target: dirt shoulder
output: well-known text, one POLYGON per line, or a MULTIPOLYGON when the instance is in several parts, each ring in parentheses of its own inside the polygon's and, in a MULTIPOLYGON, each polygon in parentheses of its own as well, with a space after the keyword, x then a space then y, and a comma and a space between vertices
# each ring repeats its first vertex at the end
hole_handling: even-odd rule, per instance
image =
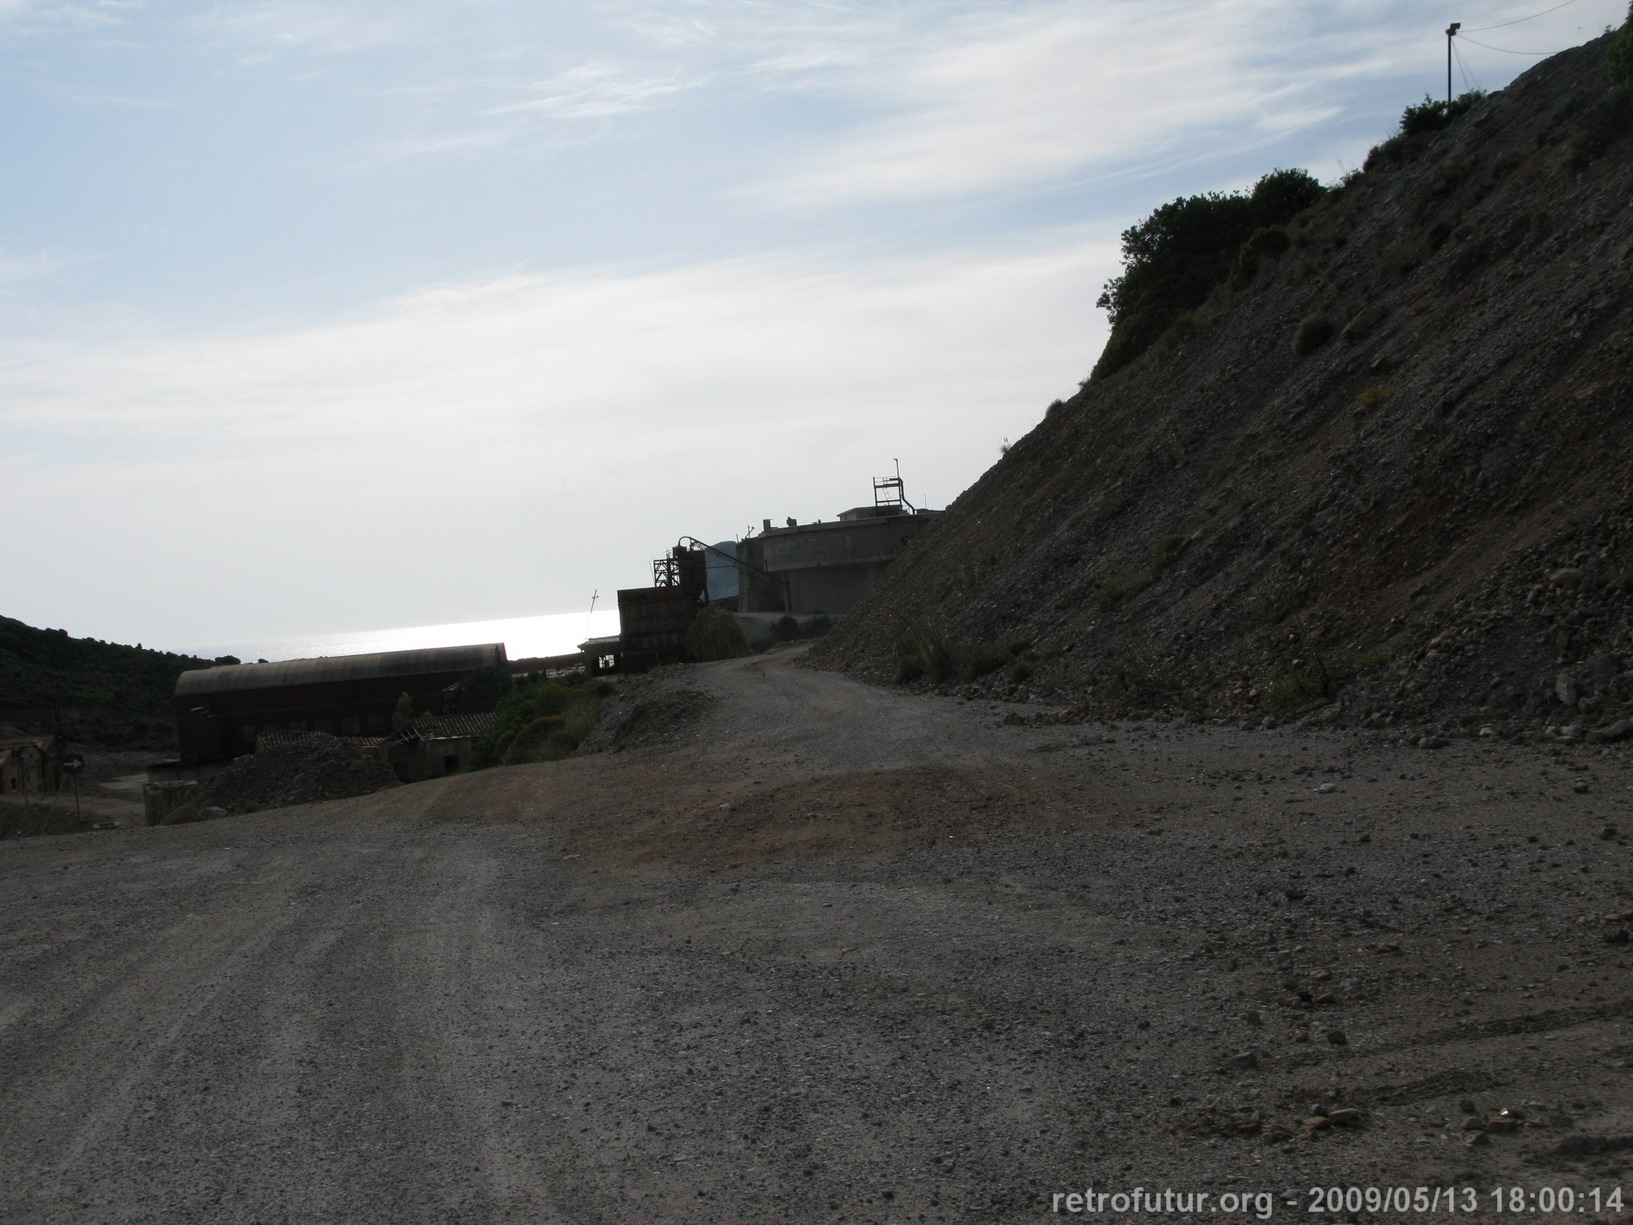
MULTIPOLYGON (((0 899, 13 920, 0 962, 0 1216, 9 1221, 1022 1221, 1049 1215, 1053 1194, 1084 1190, 1273 1194, 1273 1212, 1308 1218, 1310 1186, 1470 1187, 1486 1220, 1494 1187, 1600 1189, 1598 1220, 1633 1219, 1605 1206, 1633 1150, 1633 995, 1626 932, 1633 914, 1633 775, 1623 748, 1460 741, 1432 752, 1347 733, 1145 723, 1053 725, 1039 708, 906 694, 803 668, 779 654, 651 676, 628 687, 591 757, 422 783, 370 796, 176 828, 28 840, 0 847, 0 899)), ((1258 1220, 1205 1210, 1161 1219, 1258 1220)), ((1557 1212, 1502 1213, 1502 1220, 1556 1220, 1557 1212)))

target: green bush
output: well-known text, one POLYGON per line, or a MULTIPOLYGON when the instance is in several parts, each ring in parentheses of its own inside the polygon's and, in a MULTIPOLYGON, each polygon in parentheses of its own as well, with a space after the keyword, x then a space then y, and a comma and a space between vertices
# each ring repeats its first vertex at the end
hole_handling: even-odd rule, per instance
POLYGON ((1399 127, 1400 134, 1407 137, 1421 136, 1441 130, 1486 96, 1483 91, 1470 91, 1459 96, 1450 102, 1430 98, 1427 94, 1422 103, 1407 107, 1403 113, 1399 127))
POLYGON ((499 701, 493 726, 475 741, 468 770, 478 770, 501 764, 554 760, 571 755, 594 726, 603 699, 613 691, 613 684, 603 680, 589 680, 579 675, 516 687, 499 701))
POLYGON ((512 689, 512 677, 507 667, 491 666, 475 670, 457 685, 446 708, 449 713, 484 713, 496 710, 499 703, 512 689))
POLYGON ((1334 682, 1320 662, 1312 666, 1300 669, 1275 680, 1261 692, 1260 701, 1262 707, 1269 711, 1282 712, 1296 710, 1315 702, 1330 699, 1334 691, 1334 682))
POLYGON ((1228 282, 1233 289, 1240 289, 1253 279, 1262 261, 1276 257, 1290 248, 1291 242, 1286 226, 1261 227, 1239 248, 1233 262, 1228 282))
POLYGON ((967 683, 1008 667, 1014 679, 1018 670, 1030 677, 1032 664, 1038 657, 1028 638, 1018 638, 1005 645, 989 641, 970 642, 951 639, 939 632, 920 627, 906 631, 898 640, 896 651, 898 683, 908 683, 923 678, 935 683, 957 680, 967 683))
POLYGON ((1301 356, 1310 354, 1328 342, 1336 332, 1336 327, 1332 320, 1323 314, 1307 316, 1299 324, 1293 339, 1293 350, 1301 356))
POLYGON ((745 633, 733 614, 721 608, 710 606, 699 610, 687 632, 686 643, 687 654, 692 660, 702 662, 742 657, 753 653, 745 633))
POLYGON ((1151 547, 1151 568, 1154 575, 1166 569, 1177 560, 1188 544, 1188 537, 1178 534, 1169 534, 1158 539, 1151 547))
POLYGON ((1097 591, 1096 602, 1101 611, 1112 611, 1131 598, 1148 588, 1154 580, 1150 572, 1122 572, 1111 577, 1101 583, 1097 591))
POLYGON ((801 636, 808 638, 818 638, 823 636, 831 630, 834 624, 833 617, 824 614, 815 617, 805 623, 801 630, 801 636))
POLYGON ((1296 587, 1276 584, 1261 589, 1248 600, 1241 618, 1244 629, 1278 624, 1299 607, 1303 600, 1296 587))
POLYGON ((1199 307, 1217 286, 1228 281, 1239 249, 1262 229, 1281 226, 1320 199, 1325 189, 1304 170, 1278 170, 1266 175, 1247 193, 1216 193, 1178 198, 1162 206, 1122 235, 1124 272, 1106 283, 1097 305, 1108 313, 1113 330, 1089 378, 1104 378, 1151 348, 1181 313, 1199 307))
POLYGON ((511 739, 503 754, 502 764, 509 765, 524 764, 545 760, 555 760, 570 754, 571 748, 565 744, 565 717, 560 715, 540 716, 526 725, 511 739))
POLYGON ((1608 51, 1604 63, 1604 70, 1612 87, 1633 87, 1633 4, 1630 4, 1628 19, 1624 24, 1619 35, 1608 51))

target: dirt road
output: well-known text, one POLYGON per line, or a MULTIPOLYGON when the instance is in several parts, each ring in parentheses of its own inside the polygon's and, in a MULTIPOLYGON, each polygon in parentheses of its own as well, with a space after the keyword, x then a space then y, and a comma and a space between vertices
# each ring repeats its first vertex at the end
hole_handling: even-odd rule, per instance
POLYGON ((1202 1211, 1101 1211, 1098 1220, 1345 1220, 1345 1209, 1308 1213, 1310 1187, 1457 1186, 1463 1220, 1559 1221, 1558 1211, 1494 1212, 1494 1187, 1572 1188, 1583 1220, 1633 1220, 1633 993, 1626 932, 1633 914, 1633 776, 1625 750, 1463 741, 1432 753, 1347 734, 1195 726, 1005 723, 1038 711, 881 691, 768 655, 638 683, 590 757, 436 781, 356 799, 209 823, 0 843, 0 1222, 76 1222, 1011 1222, 1070 1215, 1072 1191, 1211 1195, 1202 1211))

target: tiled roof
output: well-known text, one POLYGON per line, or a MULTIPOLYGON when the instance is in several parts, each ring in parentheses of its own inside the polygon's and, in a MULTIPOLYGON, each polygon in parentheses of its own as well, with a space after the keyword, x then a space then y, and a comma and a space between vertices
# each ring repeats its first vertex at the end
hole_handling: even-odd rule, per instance
POLYGON ((426 716, 416 721, 415 726, 423 739, 440 739, 473 738, 481 735, 491 728, 496 716, 492 711, 482 713, 434 716, 426 716))

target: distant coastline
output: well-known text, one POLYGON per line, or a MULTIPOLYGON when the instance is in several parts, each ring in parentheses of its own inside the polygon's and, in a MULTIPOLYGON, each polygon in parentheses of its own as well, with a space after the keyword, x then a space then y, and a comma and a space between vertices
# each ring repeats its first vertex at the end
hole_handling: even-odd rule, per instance
POLYGON ((604 609, 589 615, 583 612, 391 629, 220 643, 199 649, 198 653, 209 659, 230 654, 245 662, 273 661, 494 642, 504 642, 510 659, 571 653, 588 637, 618 634, 619 625, 617 609, 604 609))

